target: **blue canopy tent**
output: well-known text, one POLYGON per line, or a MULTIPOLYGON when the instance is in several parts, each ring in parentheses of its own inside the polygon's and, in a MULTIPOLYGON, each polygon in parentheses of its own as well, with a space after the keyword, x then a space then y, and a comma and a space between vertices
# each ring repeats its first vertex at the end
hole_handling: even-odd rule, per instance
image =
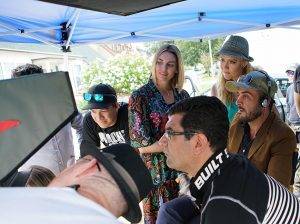
MULTIPOLYGON (((300 0, 262 0, 258 1, 248 0, 239 1, 233 0, 188 0, 127 16, 114 15, 32 0, 11 0, 7 1, 1 0, 0 5, 0 42, 27 43, 44 43, 67 52, 70 47, 82 44, 112 42, 122 43, 177 39, 188 39, 211 38, 238 32, 277 27, 287 27, 298 29, 297 25, 300 21, 300 0)), ((69 106, 66 114, 50 113, 58 119, 56 127, 42 133, 39 128, 47 127, 46 123, 54 120, 48 116, 41 117, 38 128, 28 128, 43 134, 41 142, 36 141, 35 143, 22 150, 20 156, 15 159, 13 150, 2 159, 10 158, 14 160, 14 164, 7 160, 4 165, 9 164, 0 174, 0 178, 16 170, 15 164, 21 165, 20 161, 29 158, 25 152, 32 154, 58 130, 57 126, 63 124, 77 112, 67 76, 65 76, 66 88, 56 84, 51 85, 46 79, 45 86, 49 84, 49 88, 56 88, 65 89, 69 94, 65 94, 59 90, 49 89, 50 92, 58 93, 58 96, 47 93, 42 88, 48 89, 41 84, 31 84, 42 89, 38 91, 30 87, 29 82, 21 82, 17 80, 0 81, 1 85, 5 86, 11 90, 27 90, 20 93, 16 91, 10 91, 14 94, 7 94, 6 88, 2 89, 2 107, 17 107, 22 104, 16 104, 6 96, 21 99, 25 106, 30 97, 18 97, 28 91, 36 96, 40 96, 39 92, 44 92, 48 96, 52 95, 54 102, 50 104, 55 107, 58 100, 61 104, 69 106), (61 101, 65 96, 67 103, 61 101), (24 88, 18 88, 21 83, 24 88), (15 88, 10 88, 15 85, 15 88)), ((9 109, 1 116, 0 122, 15 120, 10 111, 20 112, 15 109, 9 109)), ((37 100, 32 100, 33 109, 27 107, 27 111, 38 111, 34 108, 46 108, 34 104, 37 100)), ((2 134, 3 142, 16 139, 2 134)), ((12 129, 10 134, 14 135, 17 131, 21 132, 21 129, 12 129)), ((29 113, 30 117, 37 118, 35 114, 29 113)), ((2 153, 8 152, 0 147, 2 153)), ((0 144, 4 148, 9 148, 4 144, 0 144)), ((31 120, 29 125, 36 125, 31 120)), ((25 110, 22 106, 22 115, 25 110)), ((27 81, 32 81, 30 76, 27 81)), ((22 121, 28 121, 24 117, 22 121)), ((17 114, 18 120, 21 115, 17 114)), ((57 83, 61 83, 60 78, 57 83)), ((47 113, 39 113, 43 115, 47 113)))
POLYGON ((31 0, 9 0, 11 1, 0 1, 0 42, 39 43, 45 43, 66 50, 71 46, 90 43, 118 42, 119 43, 177 39, 188 39, 211 38, 238 32, 278 27, 288 27, 298 29, 292 26, 300 22, 300 0, 263 0, 259 1, 247 0, 240 1, 232 0, 189 0, 146 11, 128 16, 115 15, 43 2, 31 0))

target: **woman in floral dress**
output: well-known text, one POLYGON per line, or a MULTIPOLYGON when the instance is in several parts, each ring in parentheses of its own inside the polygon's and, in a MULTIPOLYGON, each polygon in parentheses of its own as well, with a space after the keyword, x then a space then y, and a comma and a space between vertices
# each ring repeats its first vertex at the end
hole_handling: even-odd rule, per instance
POLYGON ((177 172, 166 166, 166 156, 162 153, 163 145, 160 140, 165 131, 165 125, 168 119, 167 114, 168 109, 176 102, 189 97, 188 93, 182 89, 184 81, 184 70, 180 52, 176 46, 167 44, 161 47, 156 54, 153 60, 152 66, 151 77, 147 84, 132 93, 129 102, 129 130, 132 146, 137 148, 150 172, 155 187, 144 201, 144 211, 145 223, 155 224, 157 213, 161 204, 177 197, 179 189, 175 180, 177 177, 177 172))

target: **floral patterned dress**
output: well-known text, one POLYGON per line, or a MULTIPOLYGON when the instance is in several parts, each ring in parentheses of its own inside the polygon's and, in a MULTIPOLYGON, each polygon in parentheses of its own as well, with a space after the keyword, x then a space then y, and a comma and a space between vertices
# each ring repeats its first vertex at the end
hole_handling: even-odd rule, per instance
MULTIPOLYGON (((168 119, 167 114, 168 109, 173 105, 166 104, 161 94, 151 79, 150 79, 148 83, 132 93, 129 102, 129 106, 128 110, 129 114, 129 133, 132 146, 136 148, 148 146, 154 143, 160 139, 164 133, 165 129, 165 125, 168 119)), ((144 203, 144 211, 145 223, 155 224, 158 210, 161 204, 177 197, 179 189, 178 185, 175 180, 177 177, 177 172, 169 168, 166 164, 166 156, 162 153, 151 153, 147 154, 140 154, 150 172, 155 187, 149 194, 144 203)), ((184 89, 180 93, 175 89, 173 90, 175 102, 177 102, 190 96, 184 89)))

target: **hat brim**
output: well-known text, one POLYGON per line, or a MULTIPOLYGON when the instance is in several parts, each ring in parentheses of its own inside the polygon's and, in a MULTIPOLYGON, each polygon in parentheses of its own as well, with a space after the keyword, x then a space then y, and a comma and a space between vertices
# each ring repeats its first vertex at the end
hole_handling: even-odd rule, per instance
MULTIPOLYGON (((122 172, 119 171, 118 167, 114 166, 110 158, 109 158, 103 153, 99 152, 99 148, 96 147, 96 146, 86 142, 83 142, 80 147, 85 149, 82 151, 85 151, 85 155, 91 155, 97 159, 109 172, 110 174, 118 185, 126 201, 128 206, 128 210, 126 214, 124 215, 123 215, 129 222, 133 223, 137 223, 141 220, 142 216, 141 211, 139 206, 139 202, 131 188, 125 180, 121 174, 122 172)), ((112 145, 114 146, 109 146, 112 147, 117 147, 117 145, 112 145)), ((123 145, 125 144, 120 144, 123 145)))
POLYGON ((227 81, 225 84, 225 88, 230 92, 237 92, 242 89, 254 89, 248 85, 246 85, 246 84, 233 81, 227 81))
POLYGON ((84 110, 95 109, 104 109, 109 107, 113 105, 115 102, 103 103, 90 103, 90 102, 84 107, 83 108, 84 110))
POLYGON ((250 62, 254 61, 254 59, 252 57, 248 56, 248 57, 244 55, 236 53, 237 52, 228 51, 224 50, 220 50, 220 51, 216 53, 216 56, 225 55, 231 56, 243 59, 250 62))

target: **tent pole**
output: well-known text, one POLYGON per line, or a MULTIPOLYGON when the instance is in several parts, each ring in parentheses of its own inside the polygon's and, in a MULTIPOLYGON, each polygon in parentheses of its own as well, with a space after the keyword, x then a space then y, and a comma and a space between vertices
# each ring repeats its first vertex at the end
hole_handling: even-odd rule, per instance
POLYGON ((161 35, 149 34, 144 34, 140 36, 146 37, 150 37, 162 39, 166 39, 168 40, 182 38, 184 37, 176 36, 178 37, 172 36, 165 36, 161 35))
POLYGON ((287 29, 296 30, 300 30, 300 27, 292 27, 286 26, 282 26, 278 25, 280 26, 274 26, 271 28, 280 28, 287 29))
POLYGON ((163 30, 167 28, 170 28, 175 27, 181 25, 189 24, 190 23, 197 22, 199 21, 198 18, 194 18, 194 19, 187 20, 174 23, 166 25, 164 25, 162 26, 149 29, 135 32, 137 36, 138 35, 142 35, 148 32, 158 31, 159 30, 163 30))
MULTIPOLYGON (((107 38, 97 40, 93 41, 90 41, 87 43, 92 44, 107 42, 117 40, 122 38, 130 36, 130 34, 122 34, 124 35, 119 35, 107 38)), ((76 45, 71 45, 74 46, 76 45)))
POLYGON ((54 26, 52 27, 43 28, 31 29, 27 29, 15 31, 7 32, 0 32, 0 36, 13 35, 18 35, 22 34, 26 33, 24 34, 39 32, 46 32, 46 31, 59 29, 62 27, 60 26, 54 26))
POLYGON ((76 17, 79 10, 80 9, 75 9, 75 10, 73 14, 69 20, 68 21, 66 25, 66 27, 69 27, 74 18, 76 17))
POLYGON ((58 47, 54 44, 48 41, 36 36, 32 34, 21 33, 20 30, 17 29, 6 24, 0 22, 0 26, 5 28, 11 31, 14 31, 19 32, 19 35, 22 36, 36 40, 49 45, 56 48, 58 47))
POLYGON ((68 52, 63 52, 63 60, 64 64, 63 69, 64 71, 68 71, 69 69, 69 61, 68 52))
MULTIPOLYGON (((66 43, 66 48, 67 50, 70 44, 71 39, 73 35, 75 28, 77 24, 80 13, 80 10, 79 9, 75 11, 75 17, 74 21, 75 20, 72 26, 69 34, 68 39, 66 43)), ((69 22, 66 24, 69 24, 70 20, 69 22)))
POLYGON ((215 22, 219 23, 234 24, 250 26, 261 27, 259 26, 265 27, 265 23, 253 23, 241 21, 234 20, 218 19, 207 18, 203 18, 200 20, 207 22, 215 22))

